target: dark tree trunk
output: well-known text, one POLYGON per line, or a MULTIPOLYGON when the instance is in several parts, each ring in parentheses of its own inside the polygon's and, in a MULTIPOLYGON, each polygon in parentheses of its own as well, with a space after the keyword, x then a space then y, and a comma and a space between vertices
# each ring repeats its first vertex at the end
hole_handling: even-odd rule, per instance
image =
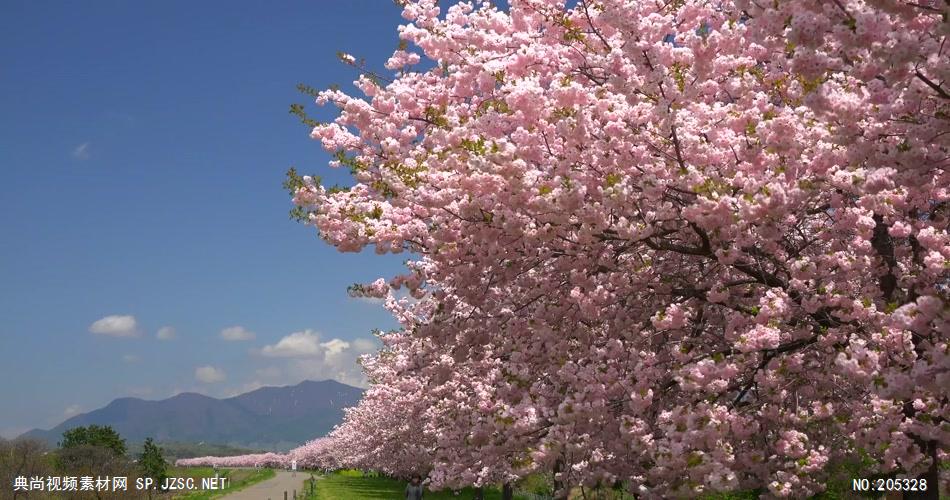
MULTIPOLYGON (((873 247, 885 264, 887 269, 886 273, 879 276, 879 287, 886 302, 896 301, 900 304, 912 303, 917 297, 917 293, 912 288, 906 296, 896 296, 901 290, 893 270, 898 266, 895 256, 894 241, 889 234, 889 226, 885 223, 882 215, 874 213, 875 226, 871 242, 873 247)), ((926 500, 939 500, 939 461, 937 455, 937 442, 932 440, 925 440, 911 433, 910 436, 925 455, 931 459, 931 464, 927 471, 917 477, 919 483, 918 487, 922 488, 925 480, 926 490, 918 491, 904 492, 903 499, 926 500)), ((904 401, 903 414, 909 419, 915 418, 916 412, 911 401, 904 401)), ((910 243, 914 253, 915 260, 920 264, 919 257, 919 244, 912 236, 910 243)), ((920 357, 923 353, 920 339, 915 335, 914 344, 915 350, 920 357)))
POLYGON ((926 480, 926 490, 913 492, 904 492, 904 500, 939 500, 939 460, 937 454, 938 447, 936 441, 926 441, 921 447, 924 452, 932 461, 930 466, 927 471, 917 477, 920 486, 926 480))
POLYGON ((569 492, 564 481, 558 478, 558 474, 562 472, 564 467, 564 462, 562 456, 555 460, 554 469, 554 477, 553 481, 554 491, 554 496, 555 500, 568 500, 569 492))
POLYGON ((504 483, 502 491, 502 500, 513 500, 513 489, 510 483, 504 483))
POLYGON ((480 486, 475 489, 475 496, 472 498, 475 500, 484 500, 484 491, 483 487, 480 486))

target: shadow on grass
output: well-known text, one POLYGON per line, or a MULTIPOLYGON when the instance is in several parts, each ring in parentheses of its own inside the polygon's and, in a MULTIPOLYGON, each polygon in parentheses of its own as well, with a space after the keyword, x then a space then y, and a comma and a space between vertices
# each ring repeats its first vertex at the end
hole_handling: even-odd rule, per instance
MULTIPOLYGON (((402 498, 407 482, 393 479, 368 476, 350 471, 330 474, 316 483, 316 498, 320 500, 342 499, 351 500, 390 500, 402 498)), ((474 489, 466 488, 457 495, 453 491, 447 490, 431 492, 427 490, 425 494, 425 500, 467 500, 474 497, 474 489)), ((485 500, 500 500, 501 496, 497 489, 486 488, 485 495, 485 500)))
POLYGON ((391 479, 367 477, 357 477, 332 474, 317 483, 316 491, 318 499, 345 498, 349 500, 389 500, 400 497, 404 486, 401 488, 399 483, 391 479))

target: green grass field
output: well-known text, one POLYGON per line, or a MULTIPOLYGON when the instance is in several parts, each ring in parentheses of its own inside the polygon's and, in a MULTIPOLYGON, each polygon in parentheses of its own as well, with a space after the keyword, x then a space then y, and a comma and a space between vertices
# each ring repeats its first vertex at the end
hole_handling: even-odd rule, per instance
MULTIPOLYGON (((219 497, 239 490, 251 485, 274 477, 276 472, 272 469, 220 469, 220 475, 229 478, 228 487, 222 490, 214 490, 196 491, 189 493, 172 497, 183 500, 206 500, 219 497)), ((211 467, 177 468, 170 468, 167 475, 177 477, 193 477, 198 481, 204 477, 214 477, 214 471, 211 467)))
MULTIPOLYGON (((358 471, 340 471, 335 472, 316 481, 315 490, 315 495, 309 495, 309 485, 306 480, 301 490, 308 493, 304 498, 308 500, 390 500, 402 498, 407 482, 388 478, 370 476, 358 471)), ((427 491, 425 495, 425 500, 468 500, 474 497, 474 491, 469 487, 460 492, 458 496, 451 490, 431 492, 427 491)), ((485 493, 485 500, 501 500, 501 494, 498 489, 486 488, 485 493)))
MULTIPOLYGON (((309 478, 305 479, 300 490, 303 494, 300 498, 307 500, 334 500, 338 499, 355 500, 391 500, 403 497, 406 482, 389 478, 371 476, 359 471, 346 470, 332 473, 328 476, 318 477, 314 485, 314 494, 310 494, 309 478)), ((629 500, 634 496, 624 493, 610 490, 594 491, 588 489, 584 493, 578 488, 571 492, 570 499, 629 500)), ((471 500, 474 496, 474 489, 466 488, 457 495, 451 490, 431 492, 427 490, 425 494, 425 500, 471 500)), ((540 476, 532 476, 522 482, 521 486, 524 490, 542 493, 546 484, 540 476)), ((727 494, 723 495, 708 495, 701 498, 705 500, 747 500, 756 498, 756 495, 738 494, 727 494)), ((498 488, 485 488, 485 500, 501 500, 501 494, 498 488)), ((514 500, 524 500, 521 496, 515 493, 514 500)))
MULTIPOLYGON (((390 500, 403 498, 406 482, 394 479, 369 475, 359 471, 338 471, 322 477, 318 477, 314 485, 314 493, 310 494, 309 477, 305 477, 300 491, 304 494, 298 499, 307 500, 390 500)), ((812 500, 835 500, 859 498, 883 498, 883 496, 859 495, 849 490, 849 486, 839 482, 834 482, 829 485, 829 490, 813 497, 812 500)), ((581 488, 576 488, 569 497, 573 500, 587 499, 592 500, 628 500, 633 498, 630 494, 609 490, 593 491, 589 489, 582 493, 581 488)), ((457 495, 452 490, 425 493, 425 500, 470 500, 475 496, 472 488, 466 488, 457 495)), ((753 500, 760 497, 759 492, 745 491, 729 493, 711 493, 700 496, 701 500, 753 500)), ((540 476, 521 481, 520 488, 524 491, 535 491, 542 493, 545 483, 540 476)), ((500 490, 494 488, 485 488, 485 500, 501 500, 500 490)), ((514 500, 524 500, 517 493, 514 500)), ((941 499, 950 500, 947 496, 941 495, 941 499)))

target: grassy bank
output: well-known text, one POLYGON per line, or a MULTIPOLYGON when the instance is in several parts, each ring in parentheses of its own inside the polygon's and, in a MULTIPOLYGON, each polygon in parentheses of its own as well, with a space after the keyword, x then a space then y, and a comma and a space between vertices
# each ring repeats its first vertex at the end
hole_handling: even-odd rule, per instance
MULTIPOLYGON (((229 478, 227 488, 220 490, 209 490, 195 491, 175 496, 173 498, 184 500, 205 500, 220 497, 240 490, 254 484, 274 477, 276 472, 272 469, 220 469, 218 475, 229 478)), ((193 477, 200 485, 200 478, 209 477, 214 477, 214 469, 206 467, 198 467, 194 468, 175 468, 169 471, 169 476, 180 477, 193 477)))
MULTIPOLYGON (((376 477, 365 474, 359 471, 338 471, 317 480, 315 486, 315 494, 310 496, 309 476, 300 491, 308 492, 304 499, 311 500, 390 500, 403 497, 406 485, 405 481, 382 477, 376 477)), ((426 500, 450 500, 469 499, 473 497, 474 489, 466 488, 457 496, 453 490, 436 491, 432 492, 427 490, 425 494, 426 500)), ((485 500, 501 500, 501 494, 499 490, 492 488, 485 488, 485 500)))

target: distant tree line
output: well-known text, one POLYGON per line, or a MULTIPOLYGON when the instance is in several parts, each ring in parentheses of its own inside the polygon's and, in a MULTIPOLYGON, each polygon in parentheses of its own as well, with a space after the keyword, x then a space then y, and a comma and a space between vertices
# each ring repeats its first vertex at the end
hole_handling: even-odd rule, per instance
POLYGON ((51 450, 47 444, 39 440, 27 438, 11 440, 0 439, 0 480, 4 494, 11 493, 13 498, 55 498, 55 492, 13 491, 12 485, 17 477, 96 477, 128 477, 128 491, 123 492, 101 491, 86 491, 70 492, 70 498, 80 499, 91 498, 97 499, 128 498, 151 496, 151 492, 143 492, 138 496, 134 486, 135 479, 148 477, 154 480, 154 484, 161 485, 167 476, 168 465, 159 446, 150 438, 146 439, 141 453, 133 457, 128 454, 126 441, 110 426, 91 425, 84 427, 77 427, 65 431, 57 449, 51 450))

